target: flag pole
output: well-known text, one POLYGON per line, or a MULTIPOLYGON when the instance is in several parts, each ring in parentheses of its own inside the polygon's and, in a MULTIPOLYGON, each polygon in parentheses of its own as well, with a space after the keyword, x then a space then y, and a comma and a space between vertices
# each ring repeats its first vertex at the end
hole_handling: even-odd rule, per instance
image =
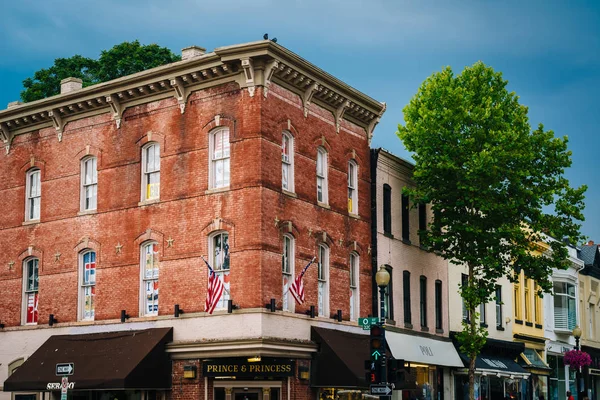
MULTIPOLYGON (((310 265, 315 262, 316 256, 314 256, 309 263, 305 266, 301 272, 302 275, 305 275, 304 274, 310 265)), ((289 292, 291 285, 292 284, 289 284, 287 290, 283 293, 282 298, 282 302, 283 300, 283 299, 289 292)))
MULTIPOLYGON (((200 255, 200 257, 204 262, 206 264, 207 268, 214 270, 203 256, 204 255, 200 255)), ((230 294, 229 290, 227 290, 225 286, 225 282, 223 282, 223 289, 229 296, 230 294)))

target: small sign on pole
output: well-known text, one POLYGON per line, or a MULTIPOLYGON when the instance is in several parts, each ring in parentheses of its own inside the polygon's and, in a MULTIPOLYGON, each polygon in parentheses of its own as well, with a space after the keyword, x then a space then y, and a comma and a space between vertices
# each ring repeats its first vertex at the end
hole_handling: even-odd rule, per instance
POLYGON ((371 385, 370 388, 370 395, 386 396, 392 393, 392 388, 386 384, 380 384, 378 385, 371 385))
POLYGON ((61 400, 67 400, 68 382, 68 378, 67 376, 63 376, 62 378, 61 385, 61 400))
POLYGON ((74 369, 74 363, 58 363, 60 364, 56 364, 56 375, 58 376, 73 375, 74 369))
POLYGON ((362 317, 358 319, 358 325, 362 327, 364 331, 365 330, 370 330, 371 326, 373 325, 377 325, 379 321, 379 317, 362 317))

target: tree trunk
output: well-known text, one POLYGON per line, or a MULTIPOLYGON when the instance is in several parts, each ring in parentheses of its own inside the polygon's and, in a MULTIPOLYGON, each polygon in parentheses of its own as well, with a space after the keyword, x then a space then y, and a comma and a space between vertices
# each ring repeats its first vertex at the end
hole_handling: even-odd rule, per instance
MULTIPOLYGON (((469 379, 469 400, 475 400, 474 383, 475 385, 475 366, 476 360, 478 353, 474 352, 468 355, 470 360, 468 373, 469 379)), ((475 314, 475 307, 472 303, 468 303, 469 329, 469 335, 474 338, 477 334, 477 330, 475 314)), ((469 286, 472 285, 473 280, 474 276, 474 268, 469 264, 468 268, 469 282, 469 286)))

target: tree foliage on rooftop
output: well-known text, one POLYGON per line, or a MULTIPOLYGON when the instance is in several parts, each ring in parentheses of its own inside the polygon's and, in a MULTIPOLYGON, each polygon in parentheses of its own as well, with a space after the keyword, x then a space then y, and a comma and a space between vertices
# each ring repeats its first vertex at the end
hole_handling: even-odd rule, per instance
POLYGON ((137 40, 130 42, 123 42, 108 50, 103 50, 97 60, 77 55, 67 58, 57 58, 51 67, 41 69, 35 72, 33 77, 26 78, 23 82, 24 89, 21 93, 22 101, 29 102, 55 95, 60 93, 60 80, 70 77, 82 78, 84 87, 114 79, 180 60, 180 56, 175 55, 167 48, 158 46, 157 44, 143 45, 137 40))
POLYGON ((530 127, 527 107, 520 104, 518 96, 506 89, 507 81, 490 67, 479 61, 456 76, 449 66, 426 79, 404 110, 405 126, 399 125, 397 133, 409 151, 414 152, 415 167, 414 172, 415 188, 406 190, 414 203, 430 203, 433 211, 433 218, 426 231, 419 231, 423 244, 454 264, 468 267, 468 284, 460 287, 460 293, 471 316, 458 336, 462 351, 471 359, 469 369, 470 399, 474 399, 474 382, 475 360, 486 340, 487 330, 479 326, 477 307, 494 299, 496 281, 502 277, 515 278, 513 268, 522 269, 528 277, 536 281, 544 293, 552 290, 551 274, 553 268, 563 269, 567 268, 568 252, 564 239, 574 244, 582 241, 579 221, 583 221, 584 195, 586 187, 572 188, 563 173, 571 164, 571 153, 567 147, 567 137, 558 138, 540 124, 534 131, 530 127), (546 242, 550 249, 544 252, 535 251, 535 244, 546 242), (553 240, 546 233, 559 240, 553 240))

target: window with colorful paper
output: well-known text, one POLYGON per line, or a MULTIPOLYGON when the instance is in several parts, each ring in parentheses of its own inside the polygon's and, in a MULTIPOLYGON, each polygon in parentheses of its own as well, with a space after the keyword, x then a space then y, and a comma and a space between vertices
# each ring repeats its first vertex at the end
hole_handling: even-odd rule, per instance
POLYGON ((218 309, 227 307, 227 303, 230 298, 230 256, 228 238, 228 232, 221 232, 214 235, 210 238, 210 246, 212 266, 218 278, 222 280, 224 288, 223 293, 215 308, 218 309))
POLYGON ((84 251, 81 255, 82 274, 81 291, 81 320, 93 320, 95 316, 95 296, 96 274, 96 253, 93 251, 84 251))
POLYGON ((159 199, 160 195, 160 147, 158 143, 148 143, 143 149, 143 160, 142 158, 143 170, 142 201, 159 199))
POLYGON ((357 171, 357 164, 352 159, 348 164, 348 212, 354 214, 358 214, 358 199, 357 184, 358 180, 357 171))
POLYGON ((154 315, 158 315, 159 293, 159 268, 158 247, 158 243, 154 242, 150 242, 142 245, 141 263, 142 275, 143 312, 142 315, 149 316, 154 315))
POLYGON ((24 274, 25 279, 24 286, 25 314, 24 320, 25 324, 37 324, 38 320, 38 294, 39 272, 39 260, 36 258, 30 258, 24 262, 24 274))

